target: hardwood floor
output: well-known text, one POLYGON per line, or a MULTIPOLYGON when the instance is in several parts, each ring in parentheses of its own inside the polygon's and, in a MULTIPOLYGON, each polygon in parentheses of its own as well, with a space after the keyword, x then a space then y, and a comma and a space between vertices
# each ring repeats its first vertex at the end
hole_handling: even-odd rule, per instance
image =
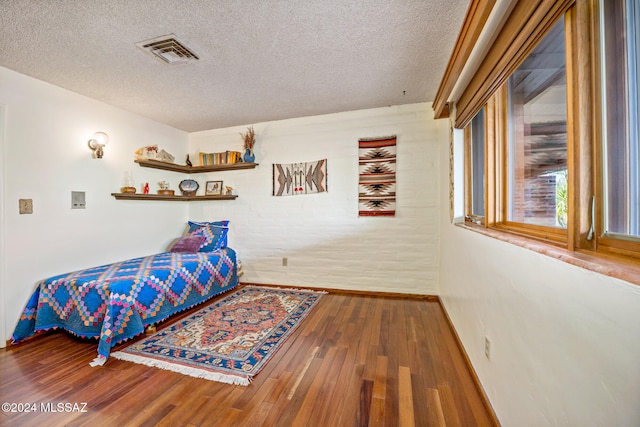
POLYGON ((77 340, 64 333, 51 333, 9 350, 0 350, 0 402, 35 405, 36 413, 0 413, 0 425, 13 426, 379 426, 493 426, 491 415, 484 406, 439 304, 418 299, 332 294, 325 295, 309 316, 248 387, 223 384, 110 358, 104 366, 92 368, 88 364, 96 356, 96 343, 77 340), (57 409, 83 410, 87 412, 42 412, 42 405, 57 409))

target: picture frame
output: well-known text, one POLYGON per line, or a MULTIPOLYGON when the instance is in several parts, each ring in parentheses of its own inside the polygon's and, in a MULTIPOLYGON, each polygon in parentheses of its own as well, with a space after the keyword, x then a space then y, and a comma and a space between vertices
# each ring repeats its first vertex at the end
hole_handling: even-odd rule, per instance
POLYGON ((221 195, 223 190, 223 181, 208 181, 206 182, 205 191, 205 195, 221 195))

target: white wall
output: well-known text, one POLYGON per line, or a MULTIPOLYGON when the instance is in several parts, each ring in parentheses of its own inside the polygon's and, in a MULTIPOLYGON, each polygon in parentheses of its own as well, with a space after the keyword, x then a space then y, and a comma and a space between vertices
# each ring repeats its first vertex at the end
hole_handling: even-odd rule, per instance
POLYGON ((6 327, 6 318, 5 313, 7 312, 5 292, 6 275, 5 260, 5 236, 6 234, 4 216, 4 189, 7 181, 4 172, 4 166, 5 158, 4 151, 6 107, 5 105, 0 104, 0 347, 4 347, 6 340, 4 339, 6 327))
MULTIPOLYGON (((202 187, 206 180, 222 180, 237 190, 239 197, 236 201, 190 204, 190 218, 197 220, 231 219, 230 246, 237 250, 245 270, 244 282, 387 292, 437 294, 438 202, 438 137, 446 127, 446 122, 434 121, 429 103, 408 105, 254 124, 257 136, 256 162, 260 163, 257 169, 210 174, 198 178, 202 187), (358 217, 358 138, 397 134, 397 208, 395 217, 358 217), (281 197, 272 197, 272 164, 313 161, 328 158, 328 193, 281 197), (282 267, 282 257, 288 258, 288 267, 282 267)), ((196 159, 198 151, 211 152, 243 149, 239 133, 246 131, 245 126, 189 134, 190 151, 196 159)))
POLYGON ((0 346, 9 338, 23 308, 37 281, 50 276, 138 256, 162 252, 170 241, 182 233, 188 216, 187 203, 167 202, 116 201, 109 193, 120 191, 124 171, 132 170, 138 186, 148 180, 152 189, 156 190, 158 181, 168 179, 174 189, 184 175, 139 168, 134 162, 133 151, 144 145, 157 144, 182 160, 186 153, 188 137, 186 133, 0 67, 0 103, 6 106, 5 155, 3 163, 4 207, 5 275, 2 284, 5 299, 4 326, 0 331, 0 346), (87 141, 95 131, 105 131, 110 137, 111 143, 106 147, 103 159, 93 159, 87 141), (83 210, 71 210, 71 191, 85 191, 87 207, 83 210), (19 198, 33 198, 33 215, 18 215, 19 198))
MULTIPOLYGON (((447 168, 443 167, 441 175, 441 238, 440 295, 502 425, 507 426, 544 426, 551 425, 574 426, 640 426, 640 287, 567 264, 560 261, 450 224, 448 218, 447 168), (484 354, 484 336, 491 340, 491 358, 487 360, 484 354)), ((448 163, 447 134, 443 133, 440 138, 442 142, 441 162, 443 166, 448 163)), ((456 182, 459 192, 463 182, 456 182)))

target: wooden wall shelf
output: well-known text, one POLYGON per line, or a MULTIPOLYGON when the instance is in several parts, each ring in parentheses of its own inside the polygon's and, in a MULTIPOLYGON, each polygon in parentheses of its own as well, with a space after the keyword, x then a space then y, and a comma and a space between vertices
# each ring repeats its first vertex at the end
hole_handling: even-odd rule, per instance
MULTIPOLYGON (((154 160, 135 160, 140 166, 150 168, 182 173, 198 173, 215 172, 231 170, 252 169, 259 165, 256 163, 248 163, 244 162, 240 163, 202 166, 188 166, 154 160)), ((198 195, 194 196, 168 195, 133 193, 110 193, 118 200, 135 200, 158 201, 207 201, 234 200, 239 196, 235 195, 198 195)))
POLYGON ((158 169, 184 173, 201 173, 233 170, 248 169, 252 169, 258 166, 260 164, 254 163, 248 163, 244 162, 240 163, 215 165, 197 166, 188 166, 154 160, 134 160, 142 167, 158 169))
POLYGON ((235 195, 206 195, 192 196, 172 195, 174 196, 167 195, 149 194, 127 193, 110 193, 118 200, 141 200, 164 201, 207 201, 230 200, 234 200, 239 196, 235 195))

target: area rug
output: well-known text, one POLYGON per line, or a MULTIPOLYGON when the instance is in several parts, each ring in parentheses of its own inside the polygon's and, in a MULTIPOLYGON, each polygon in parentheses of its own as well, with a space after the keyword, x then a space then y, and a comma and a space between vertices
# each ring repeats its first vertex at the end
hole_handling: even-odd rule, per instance
POLYGON ((396 135, 387 137, 359 139, 359 216, 394 216, 396 205, 396 135))
POLYGON ((254 376, 259 372, 306 317, 322 296, 321 292, 253 286, 246 286, 147 338, 133 344, 118 352, 113 353, 110 357, 173 371, 200 378, 231 384, 248 385, 254 376))

